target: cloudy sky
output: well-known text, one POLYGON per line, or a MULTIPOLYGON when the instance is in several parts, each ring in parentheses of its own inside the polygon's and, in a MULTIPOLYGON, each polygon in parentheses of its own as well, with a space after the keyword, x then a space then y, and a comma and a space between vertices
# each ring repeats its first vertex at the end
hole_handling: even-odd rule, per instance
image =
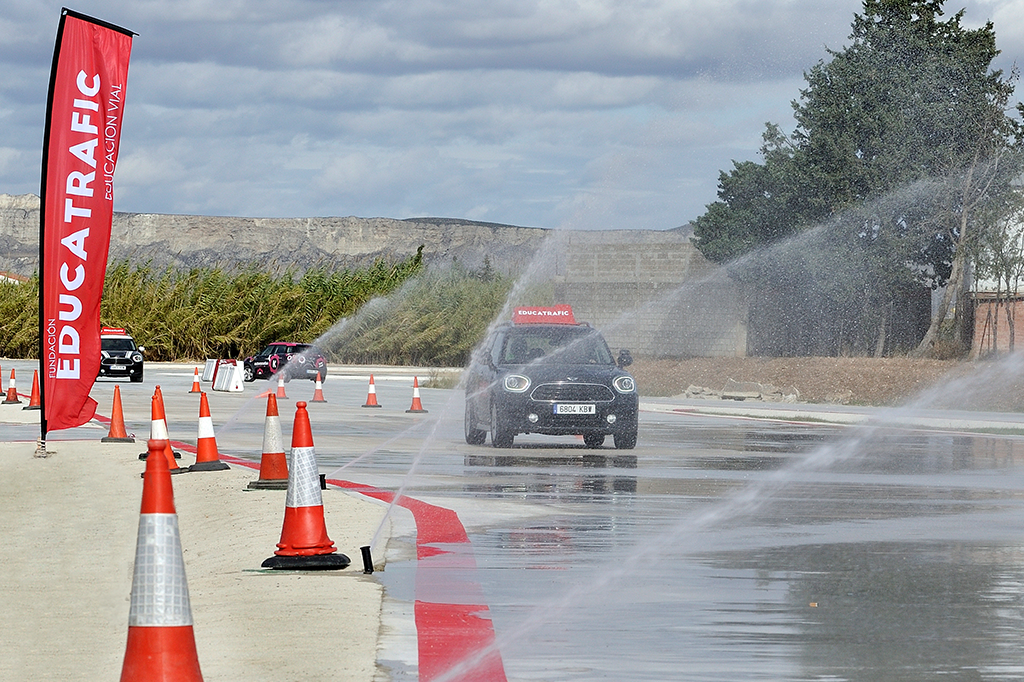
MULTIPOLYGON (((766 120, 793 129, 790 102, 798 97, 803 71, 845 44, 858 0, 83 0, 69 7, 135 31, 120 158, 115 180, 115 208, 120 211, 250 216, 455 217, 517 225, 590 229, 667 229, 687 223, 716 198, 718 172, 735 160, 755 159, 766 120)), ((0 21, 0 194, 37 193, 48 74, 61 3, 42 0, 3 0, 0 21)), ((945 4, 949 13, 965 7, 967 26, 994 21, 1004 69, 1024 57, 1024 0, 976 0, 945 4)))

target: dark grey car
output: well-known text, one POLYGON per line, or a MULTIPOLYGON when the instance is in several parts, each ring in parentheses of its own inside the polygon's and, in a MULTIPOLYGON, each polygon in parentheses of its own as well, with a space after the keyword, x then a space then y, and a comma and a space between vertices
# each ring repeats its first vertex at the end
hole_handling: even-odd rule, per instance
POLYGON ((636 445, 638 398, 634 378, 623 368, 631 362, 628 351, 622 351, 617 364, 601 333, 585 324, 508 324, 498 327, 475 354, 467 372, 466 391, 465 437, 468 444, 483 444, 489 431, 494 447, 510 448, 517 434, 581 435, 588 447, 600 447, 608 435, 612 435, 616 448, 631 449, 636 445))

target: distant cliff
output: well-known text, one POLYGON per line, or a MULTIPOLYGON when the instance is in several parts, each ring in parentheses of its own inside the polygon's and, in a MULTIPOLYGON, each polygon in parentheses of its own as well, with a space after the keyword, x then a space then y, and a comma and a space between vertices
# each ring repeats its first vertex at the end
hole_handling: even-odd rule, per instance
MULTIPOLYGON (((505 273, 521 272, 550 230, 539 228, 527 228, 446 218, 401 219, 341 217, 298 218, 251 218, 150 214, 114 213, 109 261, 128 259, 135 263, 151 262, 155 268, 225 266, 253 263, 272 268, 294 266, 300 270, 319 265, 335 268, 359 267, 381 257, 401 258, 414 254, 421 244, 426 262, 447 264, 455 260, 470 268, 481 267, 486 256, 495 270, 505 273)), ((39 198, 33 195, 0 195, 0 270, 29 276, 36 269, 38 258, 39 198)))

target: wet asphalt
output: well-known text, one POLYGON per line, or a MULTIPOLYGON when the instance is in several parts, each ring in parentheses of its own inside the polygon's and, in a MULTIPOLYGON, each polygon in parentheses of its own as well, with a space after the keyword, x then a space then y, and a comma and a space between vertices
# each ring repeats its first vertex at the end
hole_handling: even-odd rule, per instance
MULTIPOLYGON (((458 390, 420 389, 426 414, 410 414, 411 373, 374 368, 379 409, 364 409, 369 368, 333 368, 323 388, 328 403, 309 406, 320 469, 330 477, 370 484, 456 511, 469 535, 476 568, 472 576, 485 596, 508 680, 1024 680, 1024 438, 1011 430, 990 433, 883 426, 885 411, 860 410, 867 420, 851 425, 755 418, 770 409, 744 406, 743 416, 672 410, 671 401, 647 401, 635 450, 588 449, 575 437, 518 436, 512 449, 466 445, 462 437, 462 394, 458 390)), ((415 635, 411 620, 416 568, 413 526, 397 506, 391 515, 390 543, 372 549, 388 558, 385 570, 374 574, 388 590, 379 662, 393 680, 417 680, 415 635)), ((171 438, 195 442, 197 398, 189 393, 193 367, 149 364, 144 384, 99 380, 92 394, 107 415, 114 384, 120 387, 128 431, 148 435, 153 386, 162 384, 171 438)), ((259 459, 266 402, 250 383, 242 394, 209 394, 220 451, 259 459)), ((288 383, 280 415, 288 440, 295 400, 313 396, 309 381, 288 383)), ((3 424, 0 439, 35 439, 33 427, 3 424)), ((30 385, 32 364, 15 362, 22 392, 30 385)), ((101 428, 52 433, 51 439, 91 437, 101 428)), ((438 575, 433 590, 443 594, 461 581, 438 575)), ((1008 430, 1017 428, 1017 415, 998 415, 1008 430)))

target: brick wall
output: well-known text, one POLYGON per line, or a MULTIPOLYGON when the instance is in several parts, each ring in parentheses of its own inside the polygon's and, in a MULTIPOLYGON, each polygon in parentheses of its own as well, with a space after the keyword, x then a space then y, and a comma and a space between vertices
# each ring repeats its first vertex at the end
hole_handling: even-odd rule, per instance
POLYGON ((1024 349, 1024 298, 1017 296, 1010 299, 1000 301, 997 308, 995 296, 977 292, 974 299, 974 331, 971 356, 977 358, 1010 351, 1010 330, 1006 317, 1006 306, 1012 306, 1012 314, 1014 325, 1014 350, 1024 349))

